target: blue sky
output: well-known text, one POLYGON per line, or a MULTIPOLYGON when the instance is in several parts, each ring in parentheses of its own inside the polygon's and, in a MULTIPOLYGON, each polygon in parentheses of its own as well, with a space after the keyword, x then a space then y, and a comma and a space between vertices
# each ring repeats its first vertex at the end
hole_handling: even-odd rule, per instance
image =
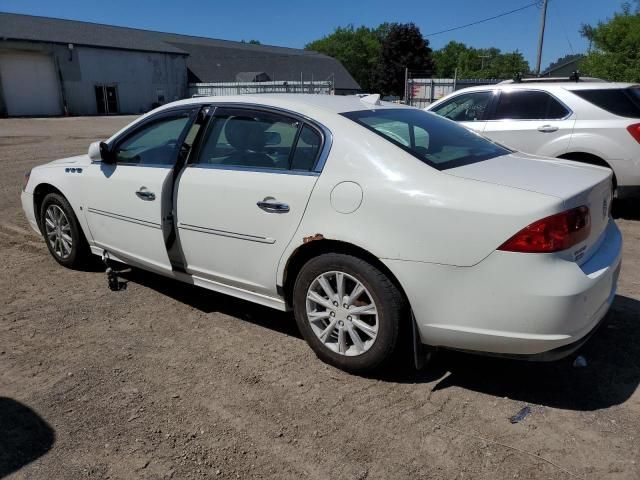
MULTIPOLYGON (((375 26, 383 22, 415 22, 425 34, 469 23, 529 4, 534 0, 403 0, 395 2, 388 0, 293 0, 188 0, 170 2, 162 0, 116 0, 102 1, 78 0, 0 0, 0 11, 55 17, 233 40, 257 39, 266 44, 294 47, 299 47, 332 31, 335 27, 349 24, 375 26)), ((586 51, 587 45, 578 33, 581 23, 596 23, 609 17, 620 8, 623 0, 550 0, 542 64, 543 68, 559 57, 572 52, 578 53, 586 51)), ((508 16, 454 32, 429 37, 432 47, 439 48, 452 39, 476 47, 497 47, 506 51, 519 49, 533 68, 535 62, 540 14, 540 9, 534 6, 508 16)))

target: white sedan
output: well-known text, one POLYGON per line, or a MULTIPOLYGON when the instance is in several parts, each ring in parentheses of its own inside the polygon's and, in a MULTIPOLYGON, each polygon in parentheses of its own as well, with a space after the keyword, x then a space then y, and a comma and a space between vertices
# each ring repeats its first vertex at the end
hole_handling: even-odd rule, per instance
POLYGON ((91 144, 88 154, 52 162, 33 169, 27 176, 21 202, 31 226, 42 234, 54 259, 66 267, 77 267, 94 254, 280 310, 293 309, 300 331, 317 355, 326 362, 354 373, 378 368, 402 347, 400 331, 414 332, 415 344, 529 358, 556 358, 577 348, 602 321, 614 298, 621 259, 621 235, 610 215, 611 170, 567 161, 544 159, 508 150, 444 118, 409 107, 380 102, 377 96, 260 95, 256 96, 193 98, 169 104, 146 114, 104 142, 91 144))

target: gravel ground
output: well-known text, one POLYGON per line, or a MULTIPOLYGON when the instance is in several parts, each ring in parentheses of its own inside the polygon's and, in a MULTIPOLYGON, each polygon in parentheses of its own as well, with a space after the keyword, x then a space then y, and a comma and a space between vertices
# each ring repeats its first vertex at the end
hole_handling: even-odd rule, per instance
POLYGON ((299 336, 293 317, 136 270, 129 273, 127 290, 109 292, 104 271, 69 271, 57 265, 49 256, 42 239, 29 230, 18 202, 23 172, 39 163, 84 152, 92 140, 105 137, 132 120, 131 116, 106 118, 0 119, 0 261, 0 478, 51 479, 82 478, 238 478, 395 479, 532 478, 639 479, 640 469, 640 204, 615 205, 625 240, 623 268, 610 322, 579 352, 588 360, 585 368, 572 367, 575 356, 553 364, 522 363, 443 351, 427 370, 416 373, 401 364, 377 379, 352 376, 320 363, 299 336), (521 423, 511 424, 508 418, 528 404, 533 412, 521 423))

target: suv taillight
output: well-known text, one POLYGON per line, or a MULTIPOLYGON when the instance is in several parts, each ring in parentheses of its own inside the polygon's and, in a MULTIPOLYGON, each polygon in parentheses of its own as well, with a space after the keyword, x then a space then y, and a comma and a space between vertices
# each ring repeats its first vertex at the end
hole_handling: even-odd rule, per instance
POLYGON ((550 253, 565 250, 583 241, 590 235, 590 216, 588 207, 581 206, 540 220, 526 227, 512 237, 499 247, 498 250, 525 253, 550 253))
POLYGON ((632 124, 627 127, 628 131, 637 142, 640 143, 640 124, 632 124))

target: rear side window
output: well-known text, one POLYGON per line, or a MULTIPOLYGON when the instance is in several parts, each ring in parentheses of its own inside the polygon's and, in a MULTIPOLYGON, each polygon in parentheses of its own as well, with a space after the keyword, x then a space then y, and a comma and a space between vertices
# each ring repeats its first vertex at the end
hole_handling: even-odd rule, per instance
POLYGON ((571 112, 552 96, 546 92, 540 91, 535 91, 515 90, 513 91, 503 90, 500 95, 493 118, 494 119, 532 120, 551 119, 559 119, 565 117, 571 112))
POLYGON ((321 147, 322 139, 320 135, 315 130, 305 124, 301 130, 291 163, 291 170, 311 171, 314 165, 321 147))
POLYGON ((621 89, 599 89, 577 90, 572 90, 572 93, 605 110, 612 114, 624 117, 636 118, 640 118, 640 86, 621 89))
POLYGON ((432 113, 428 113, 417 109, 404 108, 402 109, 382 109, 347 112, 341 114, 382 137, 432 167, 442 170, 478 162, 511 153, 508 149, 498 145, 462 126, 432 113))

